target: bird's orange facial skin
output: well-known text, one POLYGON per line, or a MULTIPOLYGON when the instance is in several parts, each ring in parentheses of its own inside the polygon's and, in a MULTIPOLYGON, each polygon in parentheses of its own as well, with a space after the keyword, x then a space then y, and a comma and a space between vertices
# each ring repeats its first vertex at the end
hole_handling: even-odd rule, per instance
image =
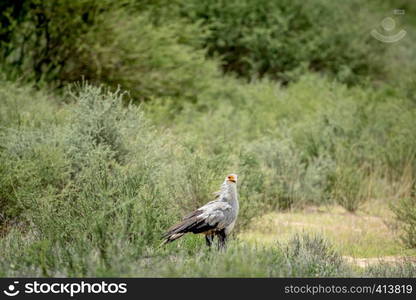
POLYGON ((234 176, 229 176, 227 177, 228 181, 234 182, 235 184, 236 181, 234 176))

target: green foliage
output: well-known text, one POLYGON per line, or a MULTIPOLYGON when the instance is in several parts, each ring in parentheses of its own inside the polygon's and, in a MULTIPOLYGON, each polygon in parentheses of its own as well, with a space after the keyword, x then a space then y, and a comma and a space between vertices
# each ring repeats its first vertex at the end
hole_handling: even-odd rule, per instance
MULTIPOLYGON (((87 253, 97 253, 103 266, 107 266, 109 253, 115 250, 116 243, 128 243, 138 254, 151 244, 158 245, 162 230, 167 227, 170 214, 167 210, 169 197, 161 172, 165 162, 169 160, 170 154, 163 149, 163 137, 157 137, 136 107, 123 108, 120 93, 105 92, 99 88, 84 86, 79 93, 74 93, 77 104, 68 121, 61 125, 54 126, 48 121, 43 122, 41 129, 28 127, 6 128, 1 135, 2 148, 0 153, 1 167, 0 197, 1 201, 1 230, 7 233, 11 229, 9 224, 18 223, 22 234, 33 240, 23 248, 41 246, 46 258, 57 249, 64 249, 69 242, 72 246, 66 250, 72 252, 62 254, 66 258, 64 267, 70 274, 84 274, 73 262, 73 256, 83 256, 87 253)), ((45 265, 43 275, 48 276, 53 269, 55 262, 45 265)), ((38 262, 38 256, 32 263, 38 262)))
POLYGON ((65 117, 61 116, 63 112, 58 110, 58 103, 49 100, 53 96, 45 91, 35 91, 32 86, 25 84, 19 81, 14 83, 5 81, 0 74, 0 95, 1 99, 0 104, 0 131, 4 130, 7 127, 29 127, 38 128, 43 122, 58 123, 65 117))
MULTIPOLYGON (((185 243, 181 243, 181 251, 173 245, 166 250, 162 249, 151 251, 143 256, 135 255, 131 245, 127 246, 119 241, 106 241, 116 247, 108 251, 108 264, 102 265, 99 253, 90 253, 84 249, 83 256, 75 255, 73 245, 67 245, 67 248, 54 248, 46 241, 34 243, 29 247, 24 255, 20 253, 7 253, 0 265, 0 274, 5 275, 3 267, 18 257, 23 263, 21 265, 9 267, 6 274, 17 275, 24 271, 26 275, 37 276, 43 275, 46 271, 49 276, 89 276, 98 274, 102 276, 120 276, 161 277, 323 277, 337 277, 356 274, 341 261, 340 256, 325 246, 325 242, 318 238, 305 236, 293 238, 297 242, 268 248, 250 246, 236 241, 231 242, 226 253, 220 253, 202 248, 195 240, 187 239, 185 243), (315 250, 323 251, 318 255, 315 250), (310 246, 313 250, 305 250, 310 246)), ((23 243, 16 240, 7 239, 2 241, 2 246, 13 247, 23 243)), ((92 243, 87 239, 85 243, 92 243)))
POLYGON ((392 206, 392 209, 395 214, 397 220, 401 231, 401 238, 404 243, 407 247, 415 248, 416 246, 416 198, 410 197, 399 200, 396 204, 392 206))
POLYGON ((197 50, 181 42, 180 39, 187 39, 195 30, 181 32, 182 38, 178 33, 180 29, 177 24, 169 24, 158 26, 152 24, 148 15, 140 15, 136 16, 123 12, 112 12, 101 17, 101 22, 91 27, 89 31, 83 38, 83 44, 77 48, 77 55, 70 59, 71 67, 63 71, 62 78, 69 82, 79 80, 81 74, 88 80, 92 82, 103 82, 114 87, 120 86, 128 91, 134 100, 148 100, 154 97, 170 97, 176 99, 180 96, 184 99, 197 101, 199 91, 206 89, 211 80, 220 75, 215 64, 205 60, 203 51, 197 50))
POLYGON ((306 235, 296 236, 286 244, 268 248, 252 247, 239 243, 234 242, 226 254, 211 253, 199 253, 186 259, 180 258, 175 265, 161 266, 158 271, 161 276, 186 277, 288 277, 308 277, 341 276, 351 271, 342 261, 340 256, 332 250, 330 246, 322 238, 306 235))
MULTIPOLYGON (((162 258, 163 249, 158 248, 161 233, 184 213, 206 202, 220 183, 219 179, 226 173, 224 167, 230 171, 241 168, 240 193, 241 208, 239 228, 247 225, 252 217, 256 216, 267 207, 274 195, 266 192, 274 183, 264 179, 273 173, 273 164, 264 169, 262 161, 269 162, 262 153, 249 150, 238 155, 227 147, 214 150, 222 152, 209 156, 204 149, 191 149, 186 140, 182 146, 169 132, 163 135, 148 123, 139 108, 129 105, 123 106, 123 94, 83 84, 72 91, 60 119, 40 119, 37 123, 23 122, 4 127, 1 134, 0 169, 2 175, 0 183, 2 248, 7 249, 4 264, 20 261, 20 265, 14 270, 3 264, 2 269, 9 274, 22 274, 19 272, 48 276, 63 274, 77 276, 119 274, 130 265, 132 260, 140 260, 142 256, 156 256, 155 263, 162 258), (128 258, 120 267, 115 267, 115 260, 121 259, 120 252, 128 258)), ((318 261, 312 252, 304 269, 293 252, 284 253, 277 249, 273 256, 278 264, 275 270, 270 269, 262 275, 281 276, 303 274, 314 276, 336 274, 338 267, 330 270, 321 266, 324 262, 318 261), (296 265, 298 270, 280 271, 285 259, 296 265)), ((229 265, 241 259, 242 250, 236 249, 236 253, 216 262, 220 266, 223 262, 229 265)), ((191 237, 183 239, 192 254, 204 244, 191 237)), ((16 91, 16 100, 25 109, 25 99, 31 92, 30 88, 16 91)), ((230 269, 229 274, 244 274, 251 264, 247 263, 230 269)), ((181 268, 175 264, 174 270, 158 273, 174 277, 181 268)), ((258 271, 271 261, 266 250, 264 262, 259 261, 258 271)), ((311 243, 324 252, 320 241, 307 241, 298 243, 311 243)), ((206 269, 202 264, 199 275, 210 276, 206 269)), ((3 87, 11 92, 13 84, 3 82, 3 87)), ((282 181, 282 187, 288 179, 279 177, 283 172, 274 176, 282 181)), ((3 103, 4 107, 17 106, 13 101, 3 103)), ((278 150, 283 151, 284 147, 276 143, 278 150)), ((173 251, 180 243, 170 246, 173 251)), ((251 250, 254 257, 258 250, 251 250)), ((138 270, 130 270, 134 275, 138 270)), ((151 275, 155 270, 147 270, 151 275)), ((184 262, 184 269, 189 264, 184 262)), ((225 271, 218 267, 218 272, 225 271)))
POLYGON ((386 49, 367 33, 379 20, 374 8, 368 2, 363 10, 363 3, 357 1, 342 3, 324 0, 316 1, 255 1, 251 0, 239 1, 214 1, 187 1, 183 8, 183 14, 192 21, 201 21, 211 32, 204 41, 211 55, 218 55, 222 58, 224 71, 232 71, 247 78, 255 78, 267 75, 284 82, 296 79, 308 69, 329 74, 346 83, 358 83, 367 76, 380 76, 383 69, 383 53, 386 49))
POLYGON ((361 188, 364 177, 363 172, 355 167, 353 167, 345 164, 345 165, 338 166, 334 173, 334 180, 332 189, 333 193, 332 197, 337 200, 337 202, 350 212, 356 211, 359 207, 359 206, 365 199, 362 194, 361 188))
POLYGON ((120 86, 129 91, 133 100, 148 100, 155 96, 168 97, 182 97, 189 100, 197 100, 199 90, 206 88, 207 82, 219 75, 215 64, 204 59, 204 51, 196 49, 199 31, 198 26, 187 24, 177 18, 168 23, 158 25, 153 16, 159 11, 154 3, 137 5, 131 1, 121 1, 114 3, 110 1, 82 0, 74 1, 60 0, 53 3, 35 0, 20 1, 21 8, 15 3, 7 3, 6 8, 1 15, 2 21, 11 24, 0 40, 3 51, 0 55, 0 62, 9 72, 9 77, 22 77, 27 80, 33 80, 39 85, 46 84, 54 86, 60 86, 83 79, 100 84, 104 83, 115 88, 120 86), (17 16, 15 10, 19 12, 17 16))
POLYGON ((263 202, 271 201, 270 206, 275 208, 286 209, 296 207, 300 207, 307 204, 320 204, 325 203, 328 198, 326 191, 328 187, 328 175, 333 168, 333 162, 329 159, 322 157, 312 158, 308 161, 303 161, 301 156, 302 152, 297 150, 292 140, 274 140, 267 139, 250 143, 247 148, 250 154, 258 160, 259 166, 263 174, 263 183, 266 187, 262 190, 263 198, 263 202))
MULTIPOLYGON (((180 108, 185 100, 197 101, 201 104, 205 102, 204 94, 217 92, 220 74, 218 70, 219 62, 205 59, 205 47, 212 56, 221 56, 224 71, 233 71, 247 78, 256 78, 266 75, 285 83, 295 80, 308 70, 329 74, 345 83, 362 83, 367 76, 375 80, 383 76, 386 65, 386 46, 372 38, 368 33, 380 20, 376 9, 369 3, 357 11, 355 1, 342 4, 321 0, 305 4, 301 1, 186 1, 141 1, 125 0, 115 3, 111 1, 83 0, 72 1, 60 0, 53 3, 36 0, 3 1, 0 22, 4 25, 0 34, 0 62, 10 78, 22 78, 35 81, 38 85, 61 86, 84 78, 91 82, 108 85, 116 89, 120 86, 129 92, 133 100, 148 100, 162 97, 161 101, 174 101, 180 108)), ((403 56, 402 48, 397 47, 391 50, 391 56, 403 56)))
POLYGON ((96 22, 96 15, 102 10, 111 10, 112 6, 109 1, 84 0, 78 1, 59 0, 53 3, 37 0, 22 0, 18 1, 11 1, 4 3, 4 9, 1 14, 4 23, 11 24, 4 31, 0 43, 2 51, 2 62, 17 77, 24 77, 38 82, 42 80, 48 81, 59 79, 59 75, 68 66, 70 57, 74 55, 79 44, 79 37, 88 31, 88 27, 96 22))
MULTIPOLYGON (((244 197, 253 206, 260 208, 252 202, 275 208, 294 208, 312 204, 339 203, 349 210, 354 211, 365 201, 372 198, 393 198, 410 192, 414 175, 414 139, 407 138, 415 125, 414 111, 411 107, 410 101, 393 96, 387 100, 384 92, 371 89, 349 89, 344 85, 314 76, 308 75, 303 77, 296 83, 284 88, 267 81, 243 85, 236 82, 228 82, 216 95, 215 102, 211 99, 211 105, 199 111, 193 106, 188 106, 176 117, 174 123, 168 125, 187 147, 207 159, 218 158, 227 167, 232 164, 234 172, 242 174, 244 197)), ((154 112, 168 111, 167 107, 154 103, 149 111, 152 119, 157 120, 159 116, 153 117, 154 112)), ((202 100, 210 95, 204 93, 202 100)), ((162 116, 162 125, 167 124, 162 116)))
POLYGON ((367 267, 363 275, 365 277, 372 277, 389 278, 387 277, 396 278, 412 278, 416 277, 416 267, 415 263, 410 260, 406 260, 396 263, 381 263, 367 267))
MULTIPOLYGON (((379 21, 381 9, 373 10, 372 4, 342 3, 321 0, 306 3, 299 1, 136 1, 60 0, 53 3, 36 0, 0 2, 0 99, 0 246, 2 253, 0 276, 201 276, 355 276, 320 237, 296 236, 290 243, 265 249, 248 245, 233 239, 226 253, 207 252, 200 237, 188 236, 166 247, 159 247, 161 233, 185 214, 210 200, 226 173, 239 173, 240 212, 235 233, 245 229, 252 219, 272 210, 295 209, 311 205, 339 204, 354 212, 368 199, 403 199, 393 208, 402 227, 406 244, 414 248, 414 196, 416 172, 416 123, 413 38, 409 31, 404 42, 388 48, 367 34, 379 21), (94 85, 81 83, 66 93, 52 89, 83 78, 94 85), (265 77, 248 82, 219 72, 221 63, 225 71, 231 71, 249 79, 265 77), (386 69, 392 71, 388 78, 382 78, 386 69), (366 77, 378 86, 367 86, 366 77)), ((369 269, 368 276, 400 276, 413 273, 413 265, 369 269)))
POLYGON ((347 270, 341 258, 331 247, 325 240, 318 236, 312 236, 305 234, 301 235, 295 235, 288 243, 284 252, 289 266, 288 266, 290 274, 295 277, 301 274, 308 274, 307 276, 325 277, 332 276, 339 276, 347 270))

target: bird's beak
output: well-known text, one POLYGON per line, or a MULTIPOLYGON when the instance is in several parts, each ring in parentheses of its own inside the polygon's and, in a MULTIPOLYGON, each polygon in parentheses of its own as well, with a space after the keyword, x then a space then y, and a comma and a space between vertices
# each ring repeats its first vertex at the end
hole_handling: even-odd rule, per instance
POLYGON ((228 175, 227 180, 232 182, 235 183, 236 183, 235 177, 233 176, 229 176, 228 175))

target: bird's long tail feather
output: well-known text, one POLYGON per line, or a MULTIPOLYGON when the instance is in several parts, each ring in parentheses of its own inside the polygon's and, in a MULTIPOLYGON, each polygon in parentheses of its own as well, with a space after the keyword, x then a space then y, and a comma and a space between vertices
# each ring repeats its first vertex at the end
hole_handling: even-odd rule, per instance
POLYGON ((186 233, 173 233, 171 234, 166 237, 165 238, 161 244, 161 245, 165 245, 166 244, 174 241, 178 239, 184 235, 186 233))

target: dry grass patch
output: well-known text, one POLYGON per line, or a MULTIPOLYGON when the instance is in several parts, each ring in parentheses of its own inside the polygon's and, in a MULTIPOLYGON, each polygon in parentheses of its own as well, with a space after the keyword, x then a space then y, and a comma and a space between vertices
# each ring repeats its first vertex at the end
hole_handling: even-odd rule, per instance
POLYGON ((283 212, 273 212, 258 218, 252 223, 249 229, 238 236, 245 241, 267 245, 271 245, 277 242, 286 242, 293 234, 301 232, 314 233, 321 234, 332 243, 338 252, 345 256, 356 258, 378 258, 386 256, 416 256, 416 250, 410 249, 406 249, 399 241, 391 225, 393 221, 393 216, 388 208, 387 204, 373 201, 365 205, 356 213, 352 213, 348 212, 340 206, 316 207, 310 207, 301 211, 283 212))

